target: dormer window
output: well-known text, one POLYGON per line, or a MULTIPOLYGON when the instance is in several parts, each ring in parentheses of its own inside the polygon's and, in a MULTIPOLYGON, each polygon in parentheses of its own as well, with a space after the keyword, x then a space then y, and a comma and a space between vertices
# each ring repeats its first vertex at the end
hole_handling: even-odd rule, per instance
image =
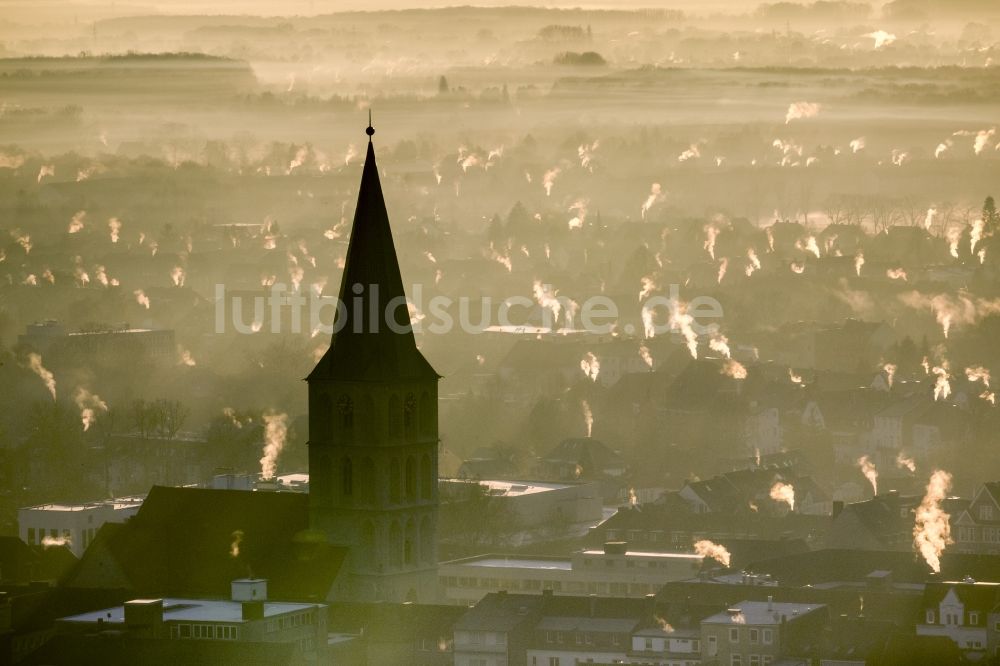
POLYGON ((969 625, 979 625, 979 613, 974 611, 969 613, 969 625))
POLYGON ((935 614, 933 610, 927 610, 926 612, 925 623, 929 625, 934 624, 935 620, 935 614))

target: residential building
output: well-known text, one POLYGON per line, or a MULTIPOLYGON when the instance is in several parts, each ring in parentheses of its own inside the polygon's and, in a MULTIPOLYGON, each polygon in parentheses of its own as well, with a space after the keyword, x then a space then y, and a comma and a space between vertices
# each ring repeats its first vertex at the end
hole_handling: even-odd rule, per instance
POLYGON ((990 629, 990 617, 1000 603, 1000 582, 980 582, 970 578, 959 581, 928 583, 924 591, 922 607, 922 616, 916 627, 917 634, 921 636, 946 636, 956 644, 967 660, 981 660, 987 655, 990 629))
POLYGON ((955 541, 954 550, 969 553, 1000 554, 1000 482, 990 482, 984 484, 977 489, 968 507, 960 513, 952 516, 952 535, 955 541))
POLYGON ((828 620, 827 608, 823 605, 802 603, 780 603, 769 600, 765 602, 755 601, 743 601, 721 612, 706 618, 701 623, 701 642, 704 663, 712 663, 728 666, 769 666, 789 657, 808 657, 817 647, 822 631, 828 620))
POLYGON ((632 644, 632 635, 640 626, 652 620, 655 599, 651 596, 643 599, 624 599, 591 597, 547 597, 542 607, 541 616, 536 625, 527 652, 528 666, 573 666, 586 663, 609 664, 624 664, 628 662, 632 644))
POLYGON ((541 616, 541 611, 546 595, 507 594, 504 590, 487 595, 454 624, 454 666, 526 666, 526 652, 536 625, 541 616))
POLYGON ((701 662, 701 627, 683 627, 675 626, 659 618, 658 622, 632 632, 631 645, 626 663, 647 666, 699 666, 701 662))
POLYGON ((921 498, 917 496, 907 496, 891 491, 865 501, 846 504, 833 518, 827 538, 827 547, 875 550, 912 550, 913 511, 920 504, 921 498))

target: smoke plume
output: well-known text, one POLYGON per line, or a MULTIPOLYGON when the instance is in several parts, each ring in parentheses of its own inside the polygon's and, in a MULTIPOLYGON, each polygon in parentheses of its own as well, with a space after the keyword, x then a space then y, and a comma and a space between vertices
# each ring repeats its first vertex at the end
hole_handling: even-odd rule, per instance
POLYGON ((821 109, 821 104, 806 102, 803 101, 790 104, 786 113, 785 120, 785 124, 789 124, 793 120, 812 118, 817 116, 821 109))
POLYGON ((78 387, 74 397, 75 402, 80 411, 83 430, 87 432, 96 420, 96 414, 98 410, 108 412, 108 405, 97 395, 91 393, 82 387, 78 387))
POLYGON ((795 494, 793 486, 784 482, 778 481, 773 484, 769 493, 770 498, 779 502, 786 503, 791 511, 794 511, 795 505, 795 494))
POLYGON ((730 566, 731 558, 730 552, 723 546, 709 540, 703 539, 695 542, 694 547, 695 553, 701 556, 710 558, 715 560, 727 568, 730 566))
POLYGON ((277 460, 286 443, 288 414, 284 413, 271 413, 263 414, 263 419, 265 427, 264 432, 265 445, 263 451, 264 456, 260 459, 262 479, 267 480, 274 478, 277 466, 277 460))
POLYGON ((947 545, 954 543, 951 538, 949 516, 942 508, 942 504, 951 488, 952 475, 942 470, 934 470, 926 487, 926 492, 920 505, 916 510, 915 524, 913 530, 914 546, 935 573, 941 573, 940 557, 947 545))
POLYGON ((857 463, 862 473, 871 484, 873 491, 873 495, 878 495, 878 471, 868 455, 864 455, 857 460, 857 463))
POLYGON ((53 373, 45 368, 42 364, 42 357, 38 354, 33 352, 28 354, 29 367, 43 382, 54 400, 56 399, 56 383, 53 373))

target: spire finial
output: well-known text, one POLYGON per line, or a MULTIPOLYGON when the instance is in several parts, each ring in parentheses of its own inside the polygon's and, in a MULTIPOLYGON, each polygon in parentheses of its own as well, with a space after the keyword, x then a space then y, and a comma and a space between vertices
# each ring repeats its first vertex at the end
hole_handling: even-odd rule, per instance
POLYGON ((370 142, 371 138, 375 132, 375 131, 372 125, 372 115, 370 107, 369 110, 369 124, 366 129, 366 133, 369 137, 370 142))

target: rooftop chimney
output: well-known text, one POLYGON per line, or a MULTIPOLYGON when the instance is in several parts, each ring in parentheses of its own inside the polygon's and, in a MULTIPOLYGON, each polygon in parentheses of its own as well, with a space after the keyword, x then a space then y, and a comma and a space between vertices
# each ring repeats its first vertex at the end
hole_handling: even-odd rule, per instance
POLYGON ((844 502, 839 500, 835 500, 832 504, 832 511, 831 518, 837 518, 844 509, 844 502))
POLYGON ((233 580, 231 584, 231 599, 234 601, 265 601, 267 598, 267 579, 261 579, 248 578, 233 580))

